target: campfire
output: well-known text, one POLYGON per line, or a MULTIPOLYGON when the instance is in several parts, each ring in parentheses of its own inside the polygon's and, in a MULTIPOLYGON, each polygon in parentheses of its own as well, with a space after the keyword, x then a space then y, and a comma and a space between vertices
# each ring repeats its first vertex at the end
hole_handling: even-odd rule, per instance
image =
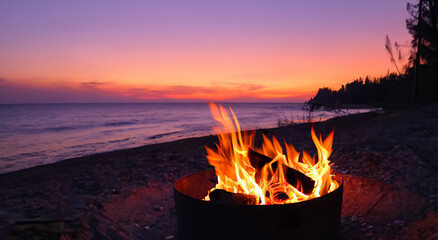
POLYGON ((263 144, 261 148, 254 148, 254 142, 255 132, 242 132, 236 116, 230 106, 233 119, 225 109, 212 103, 210 107, 214 119, 220 123, 221 128, 214 128, 219 137, 219 143, 216 150, 207 147, 207 158, 210 164, 214 166, 218 181, 215 187, 210 190, 204 200, 220 203, 231 204, 244 204, 265 205, 293 203, 319 197, 332 191, 339 187, 339 183, 332 177, 329 158, 332 151, 332 143, 334 132, 330 133, 324 141, 317 137, 313 128, 311 130, 311 135, 317 149, 318 159, 312 158, 305 150, 301 156, 291 144, 285 143, 286 152, 284 153, 280 144, 274 136, 272 140, 263 135, 263 144))
POLYGON ((178 239, 249 239, 253 240, 278 239, 338 239, 342 203, 343 185, 342 179, 331 172, 329 157, 332 151, 333 131, 324 139, 317 137, 312 126, 311 135, 318 152, 317 157, 313 158, 306 152, 299 154, 291 144, 285 143, 285 152, 277 139, 263 136, 263 143, 258 149, 255 145, 255 131, 242 131, 235 115, 231 108, 232 119, 222 106, 210 104, 213 116, 221 125, 214 130, 218 133, 219 141, 214 148, 207 148, 207 160, 216 169, 191 174, 176 181, 174 187, 175 206, 178 223, 178 239))

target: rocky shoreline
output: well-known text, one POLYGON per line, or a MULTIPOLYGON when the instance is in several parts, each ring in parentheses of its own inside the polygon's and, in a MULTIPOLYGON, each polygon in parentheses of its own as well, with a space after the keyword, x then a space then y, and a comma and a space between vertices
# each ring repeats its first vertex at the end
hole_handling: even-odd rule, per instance
MULTIPOLYGON (((179 178, 191 173, 211 169, 206 159, 205 145, 213 147, 217 137, 205 136, 82 157, 0 175, 0 239, 177 239, 177 231, 173 192, 173 183, 179 178)), ((332 157, 333 169, 344 177, 345 184, 341 226, 341 239, 438 239, 438 104, 412 108, 404 111, 376 112, 339 117, 323 122, 314 123, 315 130, 324 137, 335 128, 335 133, 332 157)), ((312 155, 315 151, 310 135, 311 124, 298 124, 278 128, 257 130, 256 143, 260 143, 262 133, 269 137, 274 135, 279 139, 293 144, 298 151, 304 149, 312 155)))

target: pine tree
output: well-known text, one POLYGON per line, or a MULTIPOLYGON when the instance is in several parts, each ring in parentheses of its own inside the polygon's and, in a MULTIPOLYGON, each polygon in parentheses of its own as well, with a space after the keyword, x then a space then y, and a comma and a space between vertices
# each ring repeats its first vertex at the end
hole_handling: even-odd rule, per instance
POLYGON ((438 101, 438 27, 437 23, 438 13, 437 8, 438 0, 419 0, 418 4, 407 3, 407 9, 412 18, 406 19, 406 25, 410 33, 413 37, 412 46, 414 50, 410 58, 410 63, 415 71, 415 76, 414 97, 416 101, 438 101))

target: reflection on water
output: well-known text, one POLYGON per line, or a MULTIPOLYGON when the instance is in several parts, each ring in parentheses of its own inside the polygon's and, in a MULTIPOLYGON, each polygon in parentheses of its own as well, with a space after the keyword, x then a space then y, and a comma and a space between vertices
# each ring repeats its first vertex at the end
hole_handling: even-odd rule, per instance
MULTIPOLYGON (((211 127, 216 124, 212 118, 207 104, 201 103, 143 103, 139 104, 32 104, 0 105, 0 173, 58 161, 64 159, 82 156, 100 152, 129 148, 154 143, 170 141, 185 138, 213 134, 211 127)), ((269 128, 277 126, 279 118, 285 117, 297 119, 305 114, 301 109, 302 103, 232 103, 231 105, 236 114, 243 129, 269 128)), ((321 112, 325 118, 334 117, 335 113, 321 112)), ((360 111, 368 111, 367 108, 360 111)))

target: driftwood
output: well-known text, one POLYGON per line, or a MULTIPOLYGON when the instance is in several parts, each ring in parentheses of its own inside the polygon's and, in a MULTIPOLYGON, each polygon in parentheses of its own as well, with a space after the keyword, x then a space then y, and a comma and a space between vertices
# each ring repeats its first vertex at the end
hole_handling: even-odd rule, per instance
POLYGON ((234 193, 221 189, 216 189, 209 193, 210 201, 214 203, 217 203, 229 205, 256 205, 257 203, 257 197, 255 196, 239 193, 234 193))

